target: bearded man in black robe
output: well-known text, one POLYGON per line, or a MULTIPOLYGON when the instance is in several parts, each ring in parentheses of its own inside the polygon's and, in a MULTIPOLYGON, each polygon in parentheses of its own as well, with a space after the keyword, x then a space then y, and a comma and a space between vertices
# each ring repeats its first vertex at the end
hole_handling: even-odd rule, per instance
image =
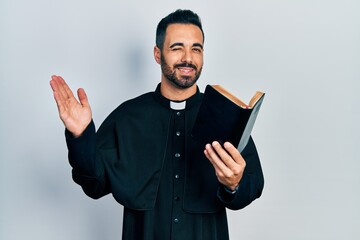
POLYGON ((89 197, 97 199, 110 193, 114 196, 115 200, 124 206, 123 225, 123 240, 200 240, 224 240, 229 239, 226 208, 235 210, 243 208, 261 195, 264 183, 263 175, 257 151, 252 138, 241 153, 229 142, 222 144, 216 141, 200 146, 190 135, 203 95, 199 90, 196 83, 201 74, 203 64, 204 42, 204 34, 199 16, 189 10, 177 10, 161 20, 157 28, 154 55, 155 60, 162 68, 161 80, 154 92, 149 92, 123 103, 110 114, 96 133, 88 100, 84 90, 80 88, 77 92, 78 101, 62 77, 53 75, 50 82, 57 105, 60 117, 66 128, 66 141, 69 152, 69 161, 72 167, 73 180, 78 183, 89 197))

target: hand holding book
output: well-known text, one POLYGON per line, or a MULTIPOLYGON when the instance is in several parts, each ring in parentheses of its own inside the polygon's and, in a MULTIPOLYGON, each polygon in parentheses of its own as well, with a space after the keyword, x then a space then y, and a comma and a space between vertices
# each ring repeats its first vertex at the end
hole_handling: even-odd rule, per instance
POLYGON ((216 140, 211 144, 206 144, 204 152, 205 155, 209 160, 213 166, 216 172, 217 177, 219 182, 233 193, 235 193, 238 186, 242 178, 246 164, 244 159, 236 148, 231 144, 227 141, 222 147, 216 140))

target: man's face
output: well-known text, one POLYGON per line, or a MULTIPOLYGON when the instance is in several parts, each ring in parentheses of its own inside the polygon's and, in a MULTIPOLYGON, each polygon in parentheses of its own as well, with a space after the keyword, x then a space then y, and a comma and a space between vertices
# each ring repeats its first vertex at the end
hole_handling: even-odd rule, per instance
POLYGON ((188 88, 194 85, 200 76, 203 64, 203 36, 201 30, 196 25, 188 24, 170 24, 167 29, 163 49, 161 52, 161 67, 164 78, 169 81, 177 87, 184 89, 184 88, 188 88))

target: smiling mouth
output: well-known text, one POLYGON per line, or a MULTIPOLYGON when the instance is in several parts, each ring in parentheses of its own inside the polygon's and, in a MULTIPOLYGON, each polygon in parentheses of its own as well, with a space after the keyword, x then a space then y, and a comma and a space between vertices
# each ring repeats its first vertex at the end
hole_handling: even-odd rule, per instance
POLYGON ((189 75, 193 73, 195 70, 194 68, 190 67, 180 67, 178 68, 181 73, 185 75, 189 75))

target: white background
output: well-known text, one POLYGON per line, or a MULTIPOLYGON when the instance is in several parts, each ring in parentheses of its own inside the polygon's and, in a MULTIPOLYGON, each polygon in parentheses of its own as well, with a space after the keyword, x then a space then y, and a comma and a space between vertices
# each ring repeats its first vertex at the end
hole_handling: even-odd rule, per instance
POLYGON ((247 101, 257 89, 267 93, 253 133, 262 162, 265 178, 265 188, 262 197, 247 208, 236 212, 228 211, 231 239, 318 240, 360 239, 360 183, 359 132, 360 113, 359 109, 360 51, 360 2, 356 0, 317 0, 189 1, 134 1, 112 0, 99 1, 49 0, 0 0, 0 239, 9 240, 32 239, 43 240, 108 240, 121 238, 122 208, 110 195, 96 201, 88 198, 72 180, 63 133, 64 129, 58 117, 49 82, 51 74, 61 74, 74 90, 82 86, 88 93, 97 127, 112 110, 123 101, 154 89, 160 78, 160 68, 152 58, 156 26, 160 19, 178 8, 189 8, 198 13, 202 19, 205 33, 205 65, 199 83, 201 91, 208 84, 220 84, 247 101))

